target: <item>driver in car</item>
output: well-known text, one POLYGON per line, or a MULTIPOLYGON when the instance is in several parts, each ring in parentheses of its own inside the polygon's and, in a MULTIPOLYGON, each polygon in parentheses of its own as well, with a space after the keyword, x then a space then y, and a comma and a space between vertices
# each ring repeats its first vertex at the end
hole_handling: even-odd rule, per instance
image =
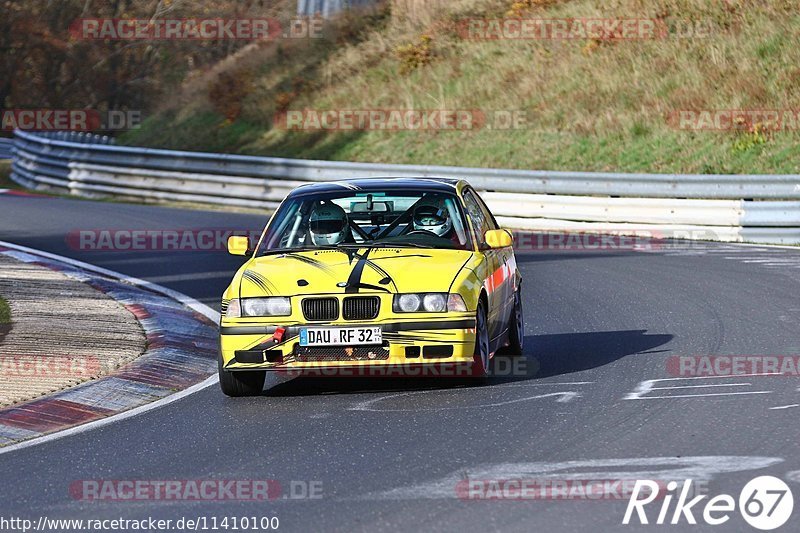
POLYGON ((353 242, 348 240, 351 236, 348 218, 344 209, 338 205, 333 203, 328 202, 323 204, 315 206, 309 218, 309 231, 313 244, 319 246, 335 246, 344 242, 353 242))

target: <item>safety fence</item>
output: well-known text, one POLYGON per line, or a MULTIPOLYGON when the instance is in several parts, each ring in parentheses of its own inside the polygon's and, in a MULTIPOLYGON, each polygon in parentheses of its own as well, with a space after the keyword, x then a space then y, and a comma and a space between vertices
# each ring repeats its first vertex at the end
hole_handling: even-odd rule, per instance
POLYGON ((437 177, 466 179, 480 192, 501 223, 513 228, 532 230, 636 233, 646 231, 659 235, 709 240, 790 244, 800 243, 800 175, 701 175, 565 172, 321 161, 164 150, 112 145, 110 139, 44 135, 17 130, 13 150, 12 180, 30 189, 48 189, 81 196, 200 203, 271 209, 277 206, 289 191, 303 184, 359 177, 437 177))

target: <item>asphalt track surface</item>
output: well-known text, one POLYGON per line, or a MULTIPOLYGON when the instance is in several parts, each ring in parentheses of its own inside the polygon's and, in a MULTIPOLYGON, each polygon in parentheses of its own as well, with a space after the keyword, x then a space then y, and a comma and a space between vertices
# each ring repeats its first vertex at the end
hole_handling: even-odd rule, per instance
MULTIPOLYGON (((621 524, 626 501, 476 501, 460 499, 455 489, 460 479, 568 477, 635 478, 658 475, 707 479, 710 495, 729 493, 736 498, 746 482, 759 474, 784 478, 799 496, 800 446, 798 377, 763 376, 654 382, 646 393, 642 381, 672 378, 667 365, 669 357, 693 355, 800 355, 800 251, 700 243, 643 252, 627 251, 519 252, 517 260, 523 274, 526 319, 527 375, 493 377, 485 387, 453 380, 283 379, 269 377, 262 398, 229 399, 215 385, 159 409, 94 430, 0 456, 0 517, 102 518, 277 516, 284 531, 486 531, 638 530, 621 524), (69 494, 70 483, 85 479, 139 480, 268 479, 322 482, 322 499, 280 499, 272 502, 78 501, 69 494)), ((219 309, 219 297, 240 261, 221 252, 85 252, 68 247, 64 235, 74 229, 262 228, 267 217, 62 199, 0 196, 0 239, 53 252, 170 287, 219 309)), ((661 526, 659 530, 755 531, 735 512, 726 526, 661 526)), ((798 509, 783 530, 800 530, 798 509)), ((659 510, 648 507, 651 522, 659 510)))

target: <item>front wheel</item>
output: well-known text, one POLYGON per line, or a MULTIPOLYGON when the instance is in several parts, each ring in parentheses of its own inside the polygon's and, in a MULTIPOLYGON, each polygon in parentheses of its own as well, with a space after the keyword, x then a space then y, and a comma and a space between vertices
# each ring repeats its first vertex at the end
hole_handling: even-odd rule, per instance
POLYGON ((222 357, 218 358, 218 370, 220 387, 225 395, 232 397, 242 397, 259 395, 262 393, 266 375, 266 371, 225 371, 222 366, 222 357))
POLYGON ((484 380, 488 377, 489 371, 489 336, 485 305, 481 302, 478 307, 476 314, 476 324, 475 349, 473 358, 472 375, 479 380, 484 380))

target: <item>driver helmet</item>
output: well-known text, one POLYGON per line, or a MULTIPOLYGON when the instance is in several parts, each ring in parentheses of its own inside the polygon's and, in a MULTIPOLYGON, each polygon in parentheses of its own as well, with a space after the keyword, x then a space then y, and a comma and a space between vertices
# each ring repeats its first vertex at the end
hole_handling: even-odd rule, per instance
POLYGON ((452 222, 447 208, 435 205, 425 204, 415 208, 413 216, 413 224, 414 230, 430 231, 440 237, 446 236, 452 227, 452 222))
POLYGON ((309 223, 309 230, 312 241, 315 245, 321 246, 330 245, 338 245, 345 239, 349 231, 349 225, 347 215, 343 208, 336 204, 330 203, 326 203, 315 207, 310 216, 309 223))

